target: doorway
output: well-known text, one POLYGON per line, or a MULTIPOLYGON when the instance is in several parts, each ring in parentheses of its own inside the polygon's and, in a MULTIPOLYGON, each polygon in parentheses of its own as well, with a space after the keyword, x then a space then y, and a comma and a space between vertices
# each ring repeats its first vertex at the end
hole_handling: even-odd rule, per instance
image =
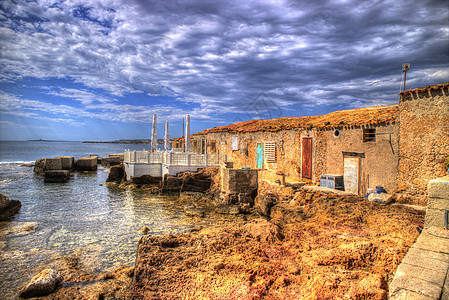
POLYGON ((360 187, 360 157, 346 157, 345 155, 344 160, 344 185, 345 191, 358 195, 359 195, 360 187))
POLYGON ((310 137, 306 137, 302 138, 302 160, 301 177, 311 179, 312 177, 312 138, 310 137))
POLYGON ((257 164, 256 168, 258 169, 262 169, 263 167, 263 143, 259 143, 258 145, 257 143, 257 164))

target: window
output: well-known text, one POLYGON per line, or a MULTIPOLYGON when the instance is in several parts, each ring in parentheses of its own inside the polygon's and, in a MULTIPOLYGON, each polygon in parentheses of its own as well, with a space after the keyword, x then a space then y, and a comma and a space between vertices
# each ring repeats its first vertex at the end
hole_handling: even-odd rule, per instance
POLYGON ((238 150, 238 137, 236 136, 234 137, 232 137, 232 150, 238 150))
POLYGON ((336 138, 340 136, 340 132, 337 128, 334 132, 334 137, 336 137, 336 138))
POLYGON ((276 147, 275 142, 267 142, 265 143, 264 144, 264 155, 267 162, 276 162, 276 147))
POLYGON ((363 142, 375 142, 376 140, 376 129, 370 128, 365 128, 367 129, 363 129, 363 142))
POLYGON ((210 141, 209 142, 209 153, 216 153, 216 141, 214 140, 210 141))

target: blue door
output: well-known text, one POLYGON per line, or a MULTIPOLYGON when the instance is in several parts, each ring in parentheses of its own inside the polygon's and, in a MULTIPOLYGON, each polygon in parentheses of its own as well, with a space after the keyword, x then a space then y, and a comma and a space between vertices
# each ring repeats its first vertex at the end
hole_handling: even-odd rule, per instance
POLYGON ((257 169, 262 169, 263 167, 263 143, 259 143, 258 145, 257 143, 257 169))

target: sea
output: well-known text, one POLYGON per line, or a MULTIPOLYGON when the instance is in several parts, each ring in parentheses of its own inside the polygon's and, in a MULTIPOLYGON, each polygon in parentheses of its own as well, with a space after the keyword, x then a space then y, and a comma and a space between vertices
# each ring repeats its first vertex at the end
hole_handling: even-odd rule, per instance
POLYGON ((92 267, 96 273, 115 268, 121 265, 132 266, 135 260, 137 242, 143 234, 139 231, 145 226, 149 228, 148 234, 161 235, 170 233, 174 234, 188 232, 194 225, 179 206, 174 205, 174 196, 159 196, 135 189, 121 189, 104 185, 110 169, 100 166, 96 172, 74 173, 67 183, 44 183, 43 178, 34 174, 32 165, 37 159, 68 155, 78 158, 96 154, 103 158, 113 153, 123 153, 125 149, 136 150, 150 149, 150 145, 138 144, 121 144, 89 143, 62 141, 0 141, 0 192, 9 198, 21 201, 22 207, 19 213, 9 222, 0 222, 0 299, 10 299, 15 297, 19 289, 56 257, 78 252, 92 257, 92 267))

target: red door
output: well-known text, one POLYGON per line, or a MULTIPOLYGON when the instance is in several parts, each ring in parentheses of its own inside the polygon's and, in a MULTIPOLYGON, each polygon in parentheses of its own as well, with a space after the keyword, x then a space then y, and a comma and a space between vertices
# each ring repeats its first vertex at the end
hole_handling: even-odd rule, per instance
POLYGON ((309 138, 303 138, 302 141, 302 177, 311 179, 312 177, 312 138, 307 137, 309 138))

